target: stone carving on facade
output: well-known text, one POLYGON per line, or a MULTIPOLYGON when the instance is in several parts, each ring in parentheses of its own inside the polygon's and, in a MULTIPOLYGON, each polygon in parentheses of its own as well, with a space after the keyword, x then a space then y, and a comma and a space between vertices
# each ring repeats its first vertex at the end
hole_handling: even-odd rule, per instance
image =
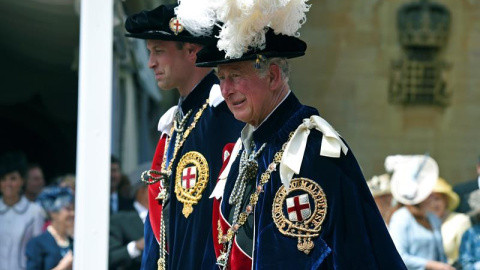
POLYGON ((444 106, 448 104, 449 98, 449 94, 447 90, 447 72, 450 66, 443 58, 443 51, 447 44, 449 32, 451 17, 449 10, 442 5, 425 0, 420 0, 403 5, 398 12, 397 23, 399 34, 399 41, 402 48, 402 55, 400 59, 392 61, 391 73, 389 91, 389 102, 393 104, 411 105, 412 104, 431 104, 444 106))

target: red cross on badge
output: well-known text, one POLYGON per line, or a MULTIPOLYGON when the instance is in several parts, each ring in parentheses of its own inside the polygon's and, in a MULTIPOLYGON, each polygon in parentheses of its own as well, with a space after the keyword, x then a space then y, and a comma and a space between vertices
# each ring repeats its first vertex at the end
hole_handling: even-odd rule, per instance
POLYGON ((196 182, 196 176, 197 176, 196 172, 196 168, 195 166, 191 166, 191 167, 184 168, 182 174, 182 187, 185 189, 189 189, 194 186, 195 186, 196 182))
POLYGON ((297 221, 302 221, 310 217, 311 216, 311 212, 308 194, 304 194, 289 198, 286 199, 286 200, 288 216, 290 221, 299 222, 297 221))
POLYGON ((171 31, 176 35, 177 35, 184 30, 183 26, 180 22, 176 17, 174 17, 170 20, 169 24, 171 31))

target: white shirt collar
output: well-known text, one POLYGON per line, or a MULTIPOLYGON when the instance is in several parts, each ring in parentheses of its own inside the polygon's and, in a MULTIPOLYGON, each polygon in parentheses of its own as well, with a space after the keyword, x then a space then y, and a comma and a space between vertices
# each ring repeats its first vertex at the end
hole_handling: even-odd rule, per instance
POLYGON ((141 204, 137 201, 134 201, 133 205, 138 214, 141 219, 144 224, 145 222, 145 220, 148 213, 148 209, 141 204))
POLYGON ((29 203, 28 199, 26 199, 26 197, 22 195, 20 199, 15 205, 11 206, 11 207, 5 204, 3 200, 3 197, 0 197, 0 212, 4 213, 10 209, 12 209, 17 213, 22 213, 26 211, 28 207, 29 203))
POLYGON ((253 135, 254 128, 252 125, 248 124, 242 129, 241 134, 241 138, 243 145, 244 148, 247 153, 250 153, 251 151, 251 143, 253 135))

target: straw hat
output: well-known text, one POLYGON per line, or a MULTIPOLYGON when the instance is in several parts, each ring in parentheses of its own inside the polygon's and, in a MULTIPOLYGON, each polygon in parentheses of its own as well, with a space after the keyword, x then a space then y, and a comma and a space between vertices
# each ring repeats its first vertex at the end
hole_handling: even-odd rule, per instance
POLYGON ((391 179, 391 191, 394 198, 399 202, 406 205, 415 205, 423 202, 431 193, 439 176, 438 166, 434 159, 427 155, 412 155, 406 156, 402 155, 388 156, 385 161, 385 167, 388 172, 393 172, 391 179))
POLYGON ((390 177, 387 173, 379 176, 374 176, 369 181, 368 179, 367 184, 374 198, 375 197, 376 197, 384 195, 391 194, 390 183, 390 177))
POLYGON ((458 206, 460 201, 458 194, 456 193, 452 190, 452 186, 447 183, 447 181, 440 177, 437 181, 433 189, 433 192, 437 193, 441 193, 447 195, 448 199, 448 210, 451 211, 455 210, 458 206))

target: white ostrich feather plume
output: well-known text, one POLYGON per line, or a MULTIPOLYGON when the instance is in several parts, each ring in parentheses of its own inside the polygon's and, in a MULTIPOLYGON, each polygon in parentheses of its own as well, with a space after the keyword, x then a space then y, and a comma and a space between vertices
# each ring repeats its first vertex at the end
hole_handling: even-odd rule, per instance
POLYGON ((221 0, 181 0, 178 5, 175 9, 175 13, 183 26, 194 36, 206 36, 211 35, 212 30, 214 25, 217 20, 216 9, 217 11, 217 4, 220 4, 221 0))
POLYGON ((239 58, 247 51, 252 48, 261 50, 265 48, 265 34, 269 26, 277 34, 281 34, 299 37, 298 29, 306 22, 306 14, 310 7, 306 2, 309 0, 181 0, 179 6, 176 10, 177 16, 186 29, 194 35, 210 35, 216 21, 223 22, 219 36, 219 40, 217 46, 220 50, 224 50, 227 58, 239 58))
POLYGON ((274 29, 276 34, 283 34, 298 37, 301 35, 297 32, 306 21, 307 19, 305 13, 309 11, 311 5, 306 4, 306 0, 290 0, 285 6, 277 11, 272 19, 270 26, 273 30, 274 29))

